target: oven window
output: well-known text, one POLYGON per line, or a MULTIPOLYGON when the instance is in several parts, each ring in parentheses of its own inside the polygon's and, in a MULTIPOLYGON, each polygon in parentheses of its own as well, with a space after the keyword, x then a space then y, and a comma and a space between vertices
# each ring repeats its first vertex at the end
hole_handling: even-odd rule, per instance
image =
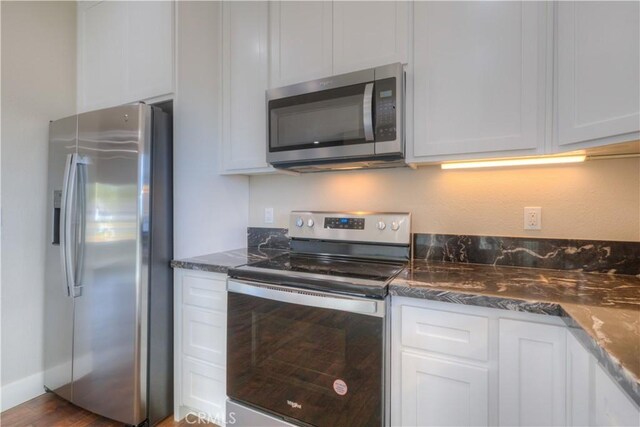
POLYGON ((318 92, 274 100, 269 103, 270 148, 271 152, 361 143, 365 142, 363 115, 363 104, 365 83, 318 92))
POLYGON ((292 418, 318 426, 334 426, 339 425, 360 426, 381 425, 382 407, 383 319, 374 317, 340 311, 279 302, 230 292, 228 296, 228 375, 227 385, 229 397, 255 406, 278 415, 292 418))

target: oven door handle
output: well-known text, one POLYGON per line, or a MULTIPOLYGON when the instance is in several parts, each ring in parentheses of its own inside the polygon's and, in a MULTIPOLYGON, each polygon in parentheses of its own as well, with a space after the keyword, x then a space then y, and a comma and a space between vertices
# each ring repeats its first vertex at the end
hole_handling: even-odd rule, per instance
POLYGON ((365 86, 363 101, 363 121, 365 137, 365 141, 374 141, 373 118, 373 95, 374 83, 367 83, 365 86))
POLYGON ((256 283, 244 282, 240 282, 229 279, 227 285, 227 291, 287 303, 303 305, 311 307, 331 309, 380 317, 384 317, 384 305, 383 301, 376 301, 359 299, 312 291, 274 285, 267 285, 256 283))

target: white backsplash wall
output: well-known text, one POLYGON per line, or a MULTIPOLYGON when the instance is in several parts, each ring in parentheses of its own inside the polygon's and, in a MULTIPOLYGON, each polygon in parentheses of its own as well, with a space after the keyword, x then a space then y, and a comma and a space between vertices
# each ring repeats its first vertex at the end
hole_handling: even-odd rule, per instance
POLYGON ((457 234, 640 241, 640 158, 625 159, 588 161, 582 164, 523 168, 505 168, 456 170, 442 171, 439 166, 429 166, 413 170, 408 168, 380 170, 320 173, 316 174, 251 176, 250 181, 250 227, 288 227, 288 212, 296 209, 337 210, 407 211, 412 213, 412 232, 457 234), (542 207, 542 230, 523 230, 523 209, 526 205, 542 207), (268 207, 274 207, 274 224, 264 224, 264 210, 268 207))
POLYGON ((3 2, 1 6, 2 98, 2 155, 2 235, 1 342, 2 410, 21 401, 43 393, 43 358, 44 258, 47 239, 45 228, 47 217, 46 203, 48 140, 48 122, 75 114, 76 100, 76 23, 75 2, 3 2))

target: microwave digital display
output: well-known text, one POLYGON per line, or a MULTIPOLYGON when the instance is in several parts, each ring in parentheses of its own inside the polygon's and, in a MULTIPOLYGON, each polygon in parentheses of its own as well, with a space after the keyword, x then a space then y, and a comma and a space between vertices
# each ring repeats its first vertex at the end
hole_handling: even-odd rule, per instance
POLYGON ((381 97, 379 98, 387 98, 392 96, 393 95, 393 91, 391 90, 384 90, 386 91, 381 91, 379 96, 381 97))
POLYGON ((324 228, 333 229, 344 229, 363 230, 365 225, 365 218, 346 218, 330 217, 326 217, 324 223, 324 228))

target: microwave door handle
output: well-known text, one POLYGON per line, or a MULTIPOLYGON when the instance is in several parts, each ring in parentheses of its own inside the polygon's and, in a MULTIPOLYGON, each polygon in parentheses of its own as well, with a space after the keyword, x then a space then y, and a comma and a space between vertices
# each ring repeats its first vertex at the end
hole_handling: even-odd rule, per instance
POLYGON ((367 83, 365 86, 363 102, 363 119, 365 138, 366 141, 374 141, 373 116, 373 95, 374 83, 367 83))

